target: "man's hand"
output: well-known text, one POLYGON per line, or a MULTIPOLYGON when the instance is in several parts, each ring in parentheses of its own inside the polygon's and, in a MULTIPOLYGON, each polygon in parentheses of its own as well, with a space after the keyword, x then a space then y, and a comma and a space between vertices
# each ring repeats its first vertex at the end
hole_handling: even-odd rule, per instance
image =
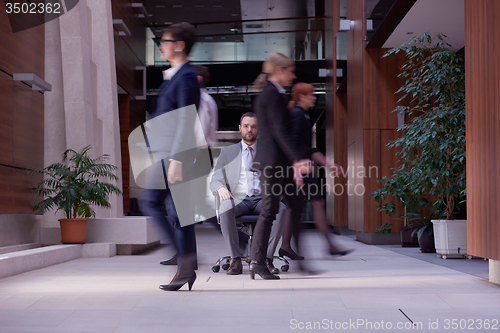
POLYGON ((232 199, 234 199, 230 191, 225 187, 220 187, 218 190, 219 198, 220 196, 221 201, 232 199))
POLYGON ((182 163, 178 161, 174 160, 171 160, 168 168, 167 175, 167 179, 169 183, 174 183, 183 180, 182 175, 182 163))

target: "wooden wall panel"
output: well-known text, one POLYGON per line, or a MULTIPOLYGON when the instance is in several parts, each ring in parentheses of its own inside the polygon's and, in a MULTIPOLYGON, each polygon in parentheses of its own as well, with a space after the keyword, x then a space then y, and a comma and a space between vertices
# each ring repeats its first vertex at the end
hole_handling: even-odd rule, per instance
MULTIPOLYGON (((348 165, 347 152, 347 94, 345 93, 337 92, 335 96, 334 113, 334 132, 335 140, 333 145, 334 149, 334 161, 341 166, 345 171, 348 165)), ((346 190, 347 179, 344 175, 342 172, 335 180, 335 184, 341 185, 343 190, 342 192, 335 187, 333 188, 336 194, 334 204, 334 216, 335 226, 348 226, 348 199, 346 190)))
POLYGON ((391 58, 380 58, 390 49, 366 49, 364 59, 363 57, 365 94, 364 103, 364 129, 396 129, 398 125, 398 118, 396 113, 392 112, 398 104, 397 101, 401 95, 393 95, 404 83, 404 79, 397 77, 401 68, 405 61, 405 57, 401 53, 391 58))
POLYGON ((500 198, 500 175, 497 168, 500 163, 500 60, 500 20, 500 1, 494 0, 465 0, 464 6, 465 10, 466 97, 467 155, 467 209, 468 253, 474 255, 491 259, 500 260, 500 207, 498 203, 500 198))
MULTIPOLYGON (((347 127, 348 163, 347 167, 353 172, 348 172, 348 181, 351 193, 354 193, 354 188, 362 186, 364 179, 357 177, 356 170, 364 165, 363 158, 363 100, 364 96, 363 85, 363 58, 364 48, 360 48, 352 52, 352 56, 347 63, 347 89, 348 93, 347 102, 348 106, 347 119, 348 122, 347 127)), ((354 221, 349 221, 349 226, 350 230, 354 225, 357 231, 364 231, 363 222, 364 216, 363 205, 363 195, 348 195, 348 201, 355 201, 355 204, 349 203, 349 209, 353 206, 357 207, 354 214, 349 213, 349 219, 354 218, 354 221)))
POLYGON ((142 124, 145 120, 145 101, 138 101, 133 99, 128 95, 120 94, 118 97, 119 106, 120 128, 121 147, 122 159, 123 196, 124 212, 130 212, 130 172, 131 174, 130 165, 130 160, 128 148, 128 137, 131 131, 142 124))
POLYGON ((145 41, 146 32, 145 29, 145 20, 137 18, 138 9, 131 8, 131 3, 137 2, 141 1, 119 0, 112 0, 112 13, 113 19, 122 19, 131 32, 131 36, 126 36, 120 37, 129 47, 133 54, 135 54, 141 63, 145 65, 146 52, 145 41))
POLYGON ((32 205, 41 199, 33 195, 30 190, 40 178, 29 175, 25 168, 30 167, 43 168, 44 134, 44 101, 43 96, 40 92, 32 91, 31 87, 21 82, 13 81, 12 74, 17 73, 33 73, 44 79, 44 24, 24 31, 12 33, 8 17, 5 11, 0 11, 0 152, 0 214, 33 214, 32 205))
POLYGON ((20 82, 14 82, 12 95, 13 101, 13 128, 12 132, 13 136, 13 165, 20 167, 43 167, 44 155, 44 100, 43 95, 36 91, 32 91, 29 87, 20 82))
POLYGON ((146 34, 144 20, 137 18, 136 10, 131 7, 131 1, 127 0, 112 0, 112 7, 113 19, 122 19, 131 32, 131 36, 119 36, 115 27, 115 52, 118 84, 126 90, 132 96, 142 95, 142 72, 135 69, 136 66, 145 66, 146 60, 145 52, 146 34))
POLYGON ((142 77, 139 81, 139 76, 142 72, 134 69, 137 66, 144 66, 141 62, 131 50, 121 36, 115 36, 115 46, 117 77, 117 83, 128 93, 135 98, 135 96, 142 95, 142 77))
POLYGON ((130 96, 121 94, 118 96, 119 108, 120 129, 121 147, 122 173, 123 201, 124 211, 125 213, 130 212, 130 188, 129 190, 130 182, 130 160, 128 148, 128 137, 130 133, 129 122, 130 124, 130 96))
POLYGON ((33 205, 40 201, 41 198, 32 194, 31 189, 41 178, 38 176, 31 176, 28 171, 10 167, 0 166, 0 214, 33 214, 33 205))
MULTIPOLYGON (((392 149, 388 151, 387 145, 390 141, 395 140, 399 135, 398 130, 364 129, 364 169, 365 173, 364 186, 365 191, 364 200, 364 232, 375 232, 375 229, 385 223, 392 223, 392 231, 399 232, 404 223, 396 215, 389 216, 383 212, 377 211, 376 206, 378 205, 374 199, 370 194, 382 186, 377 182, 384 176, 389 176, 393 174, 391 168, 396 167, 398 158, 395 154, 396 150, 392 149)), ((398 211, 402 212, 402 207, 399 203, 397 206, 398 211)))
POLYGON ((0 69, 10 74, 17 73, 33 73, 42 78, 44 77, 44 44, 45 40, 44 31, 44 25, 37 26, 14 34, 11 29, 8 17, 4 9, 4 5, 0 5, 0 39, 0 69))
POLYGON ((12 96, 14 83, 11 76, 4 73, 0 72, 0 164, 13 165, 13 111, 13 101, 12 96))
POLYGON ((366 48, 363 60, 363 81, 364 85, 363 126, 365 133, 378 133, 378 137, 372 134, 369 139, 365 136, 364 152, 365 166, 367 173, 373 167, 377 167, 380 172, 378 178, 369 177, 365 179, 366 194, 364 200, 365 223, 364 232, 374 232, 376 228, 385 223, 393 223, 393 231, 398 232, 403 222, 394 216, 390 217, 376 209, 377 204, 369 194, 381 187, 377 182, 383 174, 388 176, 392 175, 390 168, 396 166, 397 158, 394 150, 388 151, 386 146, 389 141, 395 139, 397 134, 398 118, 396 113, 392 112, 396 107, 399 96, 393 94, 404 83, 404 79, 396 78, 405 59, 401 54, 391 58, 381 58, 389 49, 372 49, 366 48))
MULTIPOLYGON (((380 177, 382 166, 388 169, 396 165, 396 158, 393 152, 387 152, 385 145, 394 135, 384 130, 394 131, 398 125, 398 115, 392 112, 396 108, 398 97, 393 94, 404 81, 396 78, 405 59, 401 56, 393 58, 380 59, 387 49, 366 49, 364 38, 366 34, 365 20, 366 16, 366 4, 364 0, 347 1, 347 17, 355 22, 353 28, 348 32, 347 41, 347 127, 348 165, 356 170, 353 176, 350 172, 347 179, 354 189, 364 188, 364 195, 358 196, 354 193, 348 196, 348 208, 349 228, 360 232, 375 233, 375 228, 388 221, 388 217, 376 210, 376 202, 368 195, 380 186, 377 181, 380 177), (378 177, 359 177, 359 171, 369 172, 370 167, 377 167, 380 172, 378 177)), ((398 231, 400 222, 395 221, 393 230, 398 231)))
MULTIPOLYGON (((328 160, 338 163, 346 163, 339 160, 336 155, 342 150, 346 153, 346 142, 342 139, 346 134, 346 127, 338 129, 338 124, 345 120, 339 119, 336 92, 337 77, 334 74, 328 77, 326 85, 326 156, 328 160)), ((337 42, 336 38, 338 30, 340 17, 339 14, 339 0, 327 0, 325 3, 325 25, 325 52, 326 66, 332 73, 336 73, 336 46, 337 42)), ((347 214, 347 202, 344 194, 337 195, 335 191, 335 184, 338 183, 344 187, 344 179, 336 178, 327 178, 327 187, 332 190, 327 194, 326 198, 327 220, 336 227, 347 226, 347 216, 342 216, 342 213, 347 214)), ((346 110, 343 110, 344 115, 346 110)))
POLYGON ((130 166, 130 160, 128 146, 128 141, 121 141, 122 166, 122 185, 123 201, 124 213, 130 212, 130 171, 131 173, 130 166))
POLYGON ((364 36, 366 36, 366 0, 351 0, 347 2, 347 18, 352 21, 355 21, 348 33, 348 38, 352 38, 354 49, 356 51, 361 48, 364 48, 365 45, 364 36))
POLYGON ((123 141, 127 140, 130 133, 129 121, 130 117, 130 95, 120 94, 118 96, 119 111, 120 133, 120 140, 123 141))
POLYGON ((363 170, 358 170, 358 172, 364 172, 363 187, 364 193, 363 195, 364 199, 363 204, 364 216, 367 217, 364 221, 364 227, 362 231, 370 233, 376 231, 375 228, 381 225, 382 213, 376 209, 376 201, 368 195, 380 187, 377 183, 377 177, 371 177, 374 169, 380 170, 381 166, 381 131, 377 129, 375 130, 364 129, 364 166, 363 170))

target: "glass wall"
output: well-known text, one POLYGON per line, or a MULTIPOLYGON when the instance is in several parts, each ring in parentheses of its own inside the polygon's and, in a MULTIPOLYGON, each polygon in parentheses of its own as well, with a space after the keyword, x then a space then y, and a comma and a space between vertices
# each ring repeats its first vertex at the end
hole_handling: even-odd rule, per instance
MULTIPOLYGON (((263 61, 271 52, 280 52, 296 60, 324 59, 324 19, 312 18, 256 21, 243 22, 237 27, 222 29, 215 24, 198 25, 200 33, 190 56, 191 61, 199 63, 223 63, 234 62, 263 61), (220 31, 227 30, 227 34, 211 34, 201 32, 220 31)), ((148 65, 153 65, 149 62, 154 59, 154 66, 162 66, 168 63, 162 59, 158 47, 152 47, 150 43, 147 49, 148 65), (155 55, 152 59, 151 52, 155 55)), ((147 37, 154 39, 157 46, 159 39, 160 29, 149 33, 147 37), (151 33, 156 34, 154 38, 151 33)))

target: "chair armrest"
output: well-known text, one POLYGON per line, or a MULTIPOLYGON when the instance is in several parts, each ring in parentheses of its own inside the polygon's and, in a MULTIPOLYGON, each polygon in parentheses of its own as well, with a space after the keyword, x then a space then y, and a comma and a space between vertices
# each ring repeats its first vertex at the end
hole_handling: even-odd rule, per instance
POLYGON ((213 194, 215 198, 215 211, 217 220, 220 225, 220 218, 219 220, 220 214, 220 198, 217 192, 213 192, 213 194))

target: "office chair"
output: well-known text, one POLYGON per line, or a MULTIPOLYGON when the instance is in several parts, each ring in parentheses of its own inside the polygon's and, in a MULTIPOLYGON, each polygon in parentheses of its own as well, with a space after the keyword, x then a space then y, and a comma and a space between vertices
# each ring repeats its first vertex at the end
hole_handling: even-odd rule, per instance
MULTIPOLYGON (((239 230, 245 231, 249 237, 247 246, 246 255, 241 257, 242 262, 244 261, 250 264, 249 251, 251 244, 254 228, 258 218, 258 215, 242 215, 235 218, 236 223, 239 225, 239 230)), ((231 256, 224 256, 218 259, 214 266, 212 266, 212 271, 215 273, 219 273, 221 266, 223 270, 228 270, 230 266, 231 256)), ((215 197, 215 209, 218 223, 220 223, 220 199, 218 194, 214 193, 215 197)), ((272 260, 277 259, 283 261, 283 265, 281 267, 281 272, 287 272, 289 269, 289 263, 284 257, 274 256, 272 260)))

